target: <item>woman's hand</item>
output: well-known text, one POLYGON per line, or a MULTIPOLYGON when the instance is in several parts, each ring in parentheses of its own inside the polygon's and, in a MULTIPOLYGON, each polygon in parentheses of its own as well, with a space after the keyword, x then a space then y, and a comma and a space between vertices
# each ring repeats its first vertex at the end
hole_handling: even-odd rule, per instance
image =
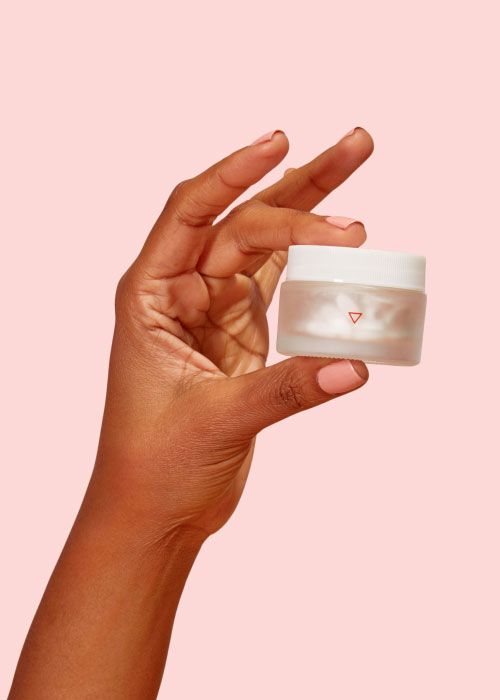
POLYGON ((263 138, 175 189, 140 254, 119 283, 116 301, 116 325, 111 357, 106 406, 96 464, 86 496, 28 633, 8 699, 13 700, 69 699, 144 700, 155 698, 161 681, 175 613, 188 573, 205 538, 226 522, 238 502, 247 477, 255 436, 260 429, 289 415, 356 388, 367 380, 364 364, 298 357, 264 368, 269 343, 265 313, 286 260, 286 250, 291 243, 358 245, 366 239, 363 225, 350 219, 330 219, 306 213, 371 155, 373 141, 363 129, 357 129, 310 163, 286 174, 284 178, 214 224, 215 218, 284 157, 289 143, 281 131, 263 138))
POLYGON ((250 186, 259 180, 282 160, 289 148, 285 134, 279 130, 236 152, 193 179, 180 183, 174 190, 139 255, 119 283, 116 298, 116 326, 111 357, 107 400, 96 467, 87 498, 108 504, 111 493, 115 508, 123 509, 157 538, 178 527, 189 530, 202 539, 220 528, 231 515, 241 495, 250 465, 255 435, 268 424, 361 386, 369 376, 363 363, 312 358, 292 358, 265 369, 268 346, 266 312, 285 264, 289 244, 361 245, 366 237, 362 223, 341 217, 326 218, 308 212, 343 181, 371 154, 374 145, 368 133, 359 127, 305 166, 288 171, 279 182, 215 220, 250 186))

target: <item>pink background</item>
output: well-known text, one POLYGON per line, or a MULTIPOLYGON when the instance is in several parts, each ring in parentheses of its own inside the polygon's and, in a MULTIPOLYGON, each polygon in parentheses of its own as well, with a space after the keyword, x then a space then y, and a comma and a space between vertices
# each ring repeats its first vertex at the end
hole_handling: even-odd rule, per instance
MULTIPOLYGON (((344 700, 499 699, 500 687, 499 467, 492 459, 497 446, 498 369, 494 351, 498 349, 498 183, 497 24, 493 2, 306 2, 88 2, 20 1, 4 4, 0 44, 4 106, 2 110, 2 379, 3 417, 1 511, 3 566, 1 605, 1 695, 5 696, 25 633, 75 514, 92 467, 99 428, 113 320, 113 291, 119 276, 132 259, 173 185, 271 128, 285 129, 293 145, 283 168, 303 162, 359 123, 369 128, 377 144, 373 159, 317 211, 359 217, 366 223, 370 246, 427 254, 429 303, 422 365, 415 368, 373 367, 370 384, 361 392, 274 426, 260 437, 253 469, 242 503, 228 526, 204 546, 180 606, 161 699, 184 700, 195 698, 340 698, 344 700)), ((270 310, 273 343, 277 305, 270 310)))

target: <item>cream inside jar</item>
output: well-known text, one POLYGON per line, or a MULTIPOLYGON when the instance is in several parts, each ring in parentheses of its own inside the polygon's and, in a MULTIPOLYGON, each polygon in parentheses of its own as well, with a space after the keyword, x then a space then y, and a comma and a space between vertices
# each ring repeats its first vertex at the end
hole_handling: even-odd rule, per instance
POLYGON ((420 362, 426 303, 425 284, 425 260, 423 256, 405 253, 354 248, 310 245, 290 246, 286 279, 281 286, 278 327, 277 351, 285 355, 304 355, 363 360, 367 363, 378 363, 394 365, 414 365, 420 362))

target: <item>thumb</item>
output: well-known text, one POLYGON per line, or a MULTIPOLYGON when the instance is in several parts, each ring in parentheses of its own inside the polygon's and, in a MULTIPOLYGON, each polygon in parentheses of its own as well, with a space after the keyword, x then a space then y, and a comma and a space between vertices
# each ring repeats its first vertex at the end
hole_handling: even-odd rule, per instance
POLYGON ((253 436, 262 429, 293 414, 320 404, 361 387, 368 380, 368 370, 365 364, 358 360, 337 360, 309 357, 294 357, 284 361, 251 373, 230 379, 228 383, 226 396, 233 414, 238 416, 238 426, 253 436))

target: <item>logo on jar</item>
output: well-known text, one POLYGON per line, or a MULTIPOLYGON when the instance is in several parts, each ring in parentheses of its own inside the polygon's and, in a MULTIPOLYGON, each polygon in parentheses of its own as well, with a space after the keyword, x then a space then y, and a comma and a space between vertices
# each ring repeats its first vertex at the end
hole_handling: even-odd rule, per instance
POLYGON ((363 314, 362 312, 348 312, 349 317, 350 317, 353 324, 356 324, 359 320, 363 314))

